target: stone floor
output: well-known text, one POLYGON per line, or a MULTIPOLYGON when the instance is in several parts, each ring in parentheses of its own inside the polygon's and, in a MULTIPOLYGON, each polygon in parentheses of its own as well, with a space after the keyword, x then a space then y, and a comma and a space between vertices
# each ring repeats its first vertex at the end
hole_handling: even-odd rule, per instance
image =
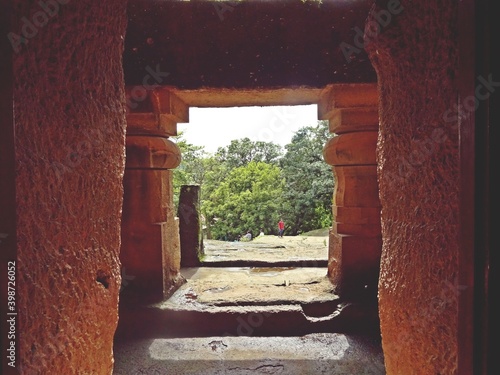
POLYGON ((187 305, 197 309, 204 309, 215 306, 226 306, 293 304, 299 304, 334 301, 338 298, 333 292, 333 287, 326 274, 326 268, 314 267, 301 268, 293 267, 235 267, 225 268, 201 267, 199 268, 186 268, 181 270, 182 275, 187 279, 187 283, 181 286, 170 299, 163 303, 162 306, 175 309, 180 308, 185 309, 187 305))
POLYGON ((251 262, 255 265, 264 263, 275 264, 294 263, 299 266, 326 266, 328 254, 328 237, 323 236, 319 237, 305 236, 286 236, 282 238, 270 235, 258 237, 251 241, 247 242, 229 242, 210 240, 204 240, 204 246, 205 256, 202 262, 208 266, 218 262, 224 262, 242 265, 242 262, 251 262))
POLYGON ((311 374, 375 375, 385 373, 378 329, 377 307, 357 305, 340 301, 327 277, 327 237, 285 237, 265 236, 249 242, 231 242, 205 241, 204 267, 188 268, 180 270, 187 281, 168 300, 150 305, 132 305, 120 310, 120 323, 115 340, 115 375, 154 374, 176 375, 261 374, 306 375, 311 374))
POLYGON ((147 339, 116 343, 115 348, 115 362, 114 375, 156 374, 160 375, 221 375, 225 374, 238 375, 265 374, 300 375, 316 375, 320 374, 341 375, 385 375, 382 351, 379 343, 366 337, 331 333, 318 333, 297 337, 215 337, 193 338, 147 339))

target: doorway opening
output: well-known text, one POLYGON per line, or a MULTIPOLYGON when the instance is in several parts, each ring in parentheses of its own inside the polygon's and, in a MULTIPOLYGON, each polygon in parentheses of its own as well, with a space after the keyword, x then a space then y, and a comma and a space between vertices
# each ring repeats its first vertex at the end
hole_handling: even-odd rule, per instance
MULTIPOLYGON (((295 265, 326 266, 328 254, 328 230, 331 226, 332 214, 333 177, 330 166, 325 163, 322 155, 324 146, 331 136, 326 121, 317 121, 317 105, 284 106, 213 108, 190 108, 190 123, 179 124, 177 142, 182 154, 182 162, 174 171, 174 200, 182 223, 182 216, 194 207, 199 209, 202 244, 196 245, 203 248, 199 261, 206 266, 238 266, 253 265, 282 267, 295 265), (179 204, 179 193, 183 185, 199 185, 199 203, 195 205, 179 204), (284 237, 279 237, 279 220, 283 221, 284 237)), ((191 236, 191 232, 181 231, 181 236, 191 236)))
MULTIPOLYGON (((202 217, 194 230, 186 235, 191 241, 201 237, 207 250, 209 241, 214 241, 211 253, 203 254, 195 264, 182 264, 182 259, 178 259, 178 274, 186 281, 165 299, 146 305, 127 306, 119 312, 121 322, 117 332, 117 361, 128 340, 146 339, 149 353, 157 345, 183 346, 185 338, 202 337, 209 340, 215 352, 231 345, 237 346, 254 343, 253 339, 276 337, 283 338, 305 337, 304 344, 309 340, 337 340, 340 333, 362 335, 361 341, 354 339, 352 345, 370 347, 369 351, 377 358, 374 363, 382 363, 378 327, 378 311, 372 300, 365 304, 341 298, 336 292, 329 273, 331 255, 329 225, 325 228, 292 226, 307 223, 306 209, 312 205, 312 212, 319 216, 329 208, 321 210, 314 204, 319 200, 310 193, 310 201, 302 206, 282 208, 287 182, 282 169, 291 175, 288 192, 295 193, 299 186, 309 185, 318 188, 327 179, 333 183, 331 168, 322 160, 323 148, 329 141, 316 137, 322 132, 328 134, 331 130, 335 109, 323 104, 324 110, 318 110, 319 118, 331 121, 318 123, 316 118, 311 119, 312 127, 298 132, 296 139, 291 139, 292 146, 267 159, 264 151, 272 151, 271 142, 246 137, 222 147, 216 158, 210 155, 202 166, 193 156, 190 168, 180 165, 178 171, 187 184, 197 183, 194 177, 201 177, 201 195, 208 205, 197 212, 193 209, 188 211, 202 217), (303 234, 321 234, 321 256, 306 258, 299 256, 294 259, 286 244, 287 238, 296 238, 308 245, 318 238, 303 234), (203 197, 203 186, 206 182, 206 173, 219 174, 209 192, 203 197), (283 238, 277 236, 278 222, 282 217, 290 227, 283 238), (321 163, 329 177, 324 178, 316 173, 315 163, 321 163), (316 145, 321 150, 315 153, 317 160, 310 160, 306 158, 316 145), (284 215, 294 208, 299 212, 295 217, 284 215), (251 239, 244 241, 244 234, 251 233, 251 239), (310 178, 299 174, 312 171, 310 178), (288 163, 280 161, 290 153, 288 163), (249 154, 261 160, 245 159, 249 154), (248 225, 253 217, 256 225, 248 225), (268 259, 257 258, 258 253, 268 259)), ((215 90, 186 91, 166 88, 151 94, 157 109, 173 113, 159 113, 151 118, 179 118, 178 123, 190 122, 194 108, 270 106, 280 104, 303 105, 318 104, 326 91, 327 100, 331 99, 330 89, 285 89, 245 93, 215 90), (162 106, 163 102, 177 105, 162 106)), ((177 127, 169 133, 172 138, 181 133, 177 143, 180 153, 186 156, 183 147, 194 156, 204 153, 183 140, 182 127, 177 127)), ((167 246, 163 266, 172 276, 176 271, 175 257, 171 256, 172 249, 167 246)), ((357 101, 349 87, 341 87, 348 93, 346 102, 336 99, 335 104, 356 107, 357 101)), ((180 230, 183 218, 192 223, 192 216, 183 215, 180 199, 177 209, 180 230)), ((205 126, 217 137, 217 125, 206 122, 205 126)), ((174 192, 175 172, 166 175, 174 192)), ((328 192, 328 205, 332 205, 333 186, 328 192)), ((285 199, 285 203, 293 203, 293 199, 285 199)), ((133 119, 145 114, 134 114, 133 119)), ((165 225, 170 225, 167 217, 165 225)), ((307 191, 302 195, 308 197, 307 191)))

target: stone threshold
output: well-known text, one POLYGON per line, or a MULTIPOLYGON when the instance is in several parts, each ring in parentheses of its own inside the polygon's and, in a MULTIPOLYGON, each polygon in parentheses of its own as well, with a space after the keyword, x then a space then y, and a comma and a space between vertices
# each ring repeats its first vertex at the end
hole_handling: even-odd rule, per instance
POLYGON ((113 375, 140 374, 212 375, 221 374, 245 375, 258 374, 285 374, 289 375, 322 374, 338 375, 342 374, 385 375, 384 361, 380 341, 374 338, 358 335, 348 335, 333 333, 320 333, 301 336, 289 337, 237 337, 217 336, 198 338, 144 339, 118 342, 114 346, 115 362, 113 375))
POLYGON ((333 287, 328 279, 324 268, 262 268, 258 267, 238 268, 201 268, 182 268, 182 273, 187 281, 167 300, 153 304, 120 306, 120 321, 117 336, 124 338, 129 337, 156 338, 222 336, 290 336, 326 332, 358 333, 363 332, 378 333, 378 315, 376 306, 355 304, 342 301, 333 292, 333 287))

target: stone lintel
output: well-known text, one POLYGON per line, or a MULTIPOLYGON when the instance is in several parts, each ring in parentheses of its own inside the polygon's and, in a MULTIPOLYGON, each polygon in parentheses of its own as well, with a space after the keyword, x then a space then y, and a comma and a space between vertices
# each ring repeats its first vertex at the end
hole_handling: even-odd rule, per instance
POLYGON ((367 132, 359 132, 342 134, 334 137, 327 142, 323 151, 324 160, 329 164, 333 166, 352 165, 376 165, 376 148, 378 135, 378 131, 371 131, 367 132))
POLYGON ((329 120, 333 115, 333 110, 341 108, 364 107, 378 107, 378 93, 376 84, 366 83, 368 84, 335 84, 327 86, 322 93, 318 105, 318 118, 321 120, 329 120))
POLYGON ((349 132, 372 131, 378 131, 379 125, 378 107, 357 107, 355 108, 344 108, 332 109, 331 116, 329 119, 329 129, 331 133, 341 134, 349 132))

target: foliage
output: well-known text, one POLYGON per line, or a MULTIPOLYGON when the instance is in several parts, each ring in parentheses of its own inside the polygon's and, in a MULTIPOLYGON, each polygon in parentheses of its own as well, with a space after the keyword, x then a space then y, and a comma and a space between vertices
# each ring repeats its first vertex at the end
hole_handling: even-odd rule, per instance
POLYGON ((195 184, 202 185, 206 174, 210 168, 206 162, 207 155, 202 146, 197 146, 190 144, 183 138, 183 134, 179 133, 176 144, 180 148, 182 157, 180 165, 175 169, 173 175, 174 197, 174 203, 177 207, 179 198, 180 188, 183 185, 191 185, 195 184))
POLYGON ((285 218, 285 234, 293 235, 320 228, 331 226, 331 210, 333 187, 333 175, 329 166, 323 161, 322 150, 329 137, 328 124, 323 121, 314 126, 303 127, 296 132, 284 155, 281 146, 268 142, 254 142, 247 138, 231 141, 230 145, 219 148, 215 154, 207 154, 202 147, 191 145, 183 139, 182 134, 178 137, 177 143, 182 153, 182 163, 174 172, 174 198, 176 205, 180 186, 186 184, 201 184, 201 212, 211 238, 233 240, 250 230, 254 238, 263 229, 266 234, 277 233, 277 223, 280 217, 285 218))
POLYGON ((254 142, 248 138, 244 138, 239 140, 232 140, 229 146, 218 148, 215 156, 218 161, 227 165, 231 169, 246 165, 247 164, 252 161, 269 163, 277 165, 280 157, 282 156, 282 149, 279 145, 269 142, 258 141, 254 142))
POLYGON ((284 199, 286 202, 283 215, 287 226, 286 233, 294 235, 306 231, 331 226, 331 211, 333 188, 333 175, 331 169, 324 161, 322 155, 323 148, 329 138, 328 122, 320 120, 316 126, 310 126, 299 129, 292 139, 291 143, 285 146, 286 152, 280 163, 285 181, 284 199))
POLYGON ((233 240, 249 231, 255 236, 263 229, 267 233, 274 231, 276 224, 279 219, 284 180, 278 167, 267 163, 251 161, 246 165, 233 169, 229 174, 204 203, 207 221, 209 221, 213 238, 220 239, 233 240))

